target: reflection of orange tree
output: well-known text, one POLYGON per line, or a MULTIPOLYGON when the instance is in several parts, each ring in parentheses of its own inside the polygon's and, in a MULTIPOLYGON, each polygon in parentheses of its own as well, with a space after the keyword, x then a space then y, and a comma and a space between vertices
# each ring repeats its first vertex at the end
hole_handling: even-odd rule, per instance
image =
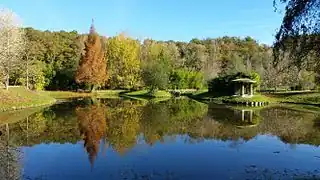
POLYGON ((105 113, 106 110, 104 105, 92 105, 84 108, 78 107, 76 110, 77 117, 79 122, 79 126, 80 132, 83 137, 84 141, 84 145, 89 157, 91 164, 93 164, 99 150, 100 141, 101 139, 105 134, 107 127, 105 113))
POLYGON ((108 120, 109 129, 106 134, 106 138, 109 143, 113 148, 115 150, 120 153, 123 153, 128 149, 132 148, 136 143, 137 137, 139 133, 140 127, 139 122, 141 114, 140 108, 141 107, 136 104, 130 101, 124 101, 120 103, 112 110, 112 113, 108 113, 108 117, 109 121, 108 120))

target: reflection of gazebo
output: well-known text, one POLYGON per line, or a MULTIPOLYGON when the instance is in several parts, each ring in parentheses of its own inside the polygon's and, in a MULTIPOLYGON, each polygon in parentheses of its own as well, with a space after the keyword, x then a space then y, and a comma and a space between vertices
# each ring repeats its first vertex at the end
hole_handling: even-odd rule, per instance
POLYGON ((258 125, 261 119, 259 110, 258 112, 250 108, 237 107, 233 106, 231 107, 218 105, 213 103, 210 103, 208 107, 208 116, 215 120, 216 121, 221 123, 225 125, 226 126, 230 125, 234 127, 239 127, 243 128, 248 127, 253 127, 258 125))
POLYGON ((243 110, 245 109, 241 110, 241 121, 245 124, 242 126, 253 126, 257 125, 257 123, 255 119, 253 117, 253 110, 243 110))
POLYGON ((253 96, 253 84, 257 83, 256 82, 256 81, 246 78, 240 78, 238 79, 232 80, 232 82, 234 82, 235 91, 234 94, 240 96, 244 97, 245 96, 253 96))

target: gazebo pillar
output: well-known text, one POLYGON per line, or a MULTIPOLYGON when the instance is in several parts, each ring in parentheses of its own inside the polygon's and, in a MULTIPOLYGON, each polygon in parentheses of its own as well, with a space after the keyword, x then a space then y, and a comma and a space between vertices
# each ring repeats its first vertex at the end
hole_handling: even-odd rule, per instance
POLYGON ((242 119, 240 120, 245 121, 245 110, 242 110, 241 115, 242 119))
POLYGON ((253 85, 254 84, 250 83, 250 96, 253 96, 253 85))
POLYGON ((244 96, 245 92, 245 90, 244 83, 241 83, 241 96, 244 96))

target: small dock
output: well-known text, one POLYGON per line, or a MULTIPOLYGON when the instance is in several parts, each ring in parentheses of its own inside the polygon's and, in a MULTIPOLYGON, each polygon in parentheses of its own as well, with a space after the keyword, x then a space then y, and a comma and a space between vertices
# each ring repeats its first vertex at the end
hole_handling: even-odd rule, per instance
POLYGON ((224 100, 221 102, 228 104, 234 104, 248 106, 256 107, 265 106, 269 104, 269 102, 265 101, 259 101, 261 102, 255 101, 240 101, 228 100, 224 100))

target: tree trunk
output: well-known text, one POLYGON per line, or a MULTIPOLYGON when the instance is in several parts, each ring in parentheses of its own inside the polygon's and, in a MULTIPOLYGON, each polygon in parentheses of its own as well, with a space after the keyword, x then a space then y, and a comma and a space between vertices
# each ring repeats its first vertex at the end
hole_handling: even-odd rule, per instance
POLYGON ((6 80, 5 85, 7 91, 9 88, 9 75, 10 74, 6 75, 6 80))
POLYGON ((96 88, 95 84, 94 86, 93 84, 91 87, 91 92, 94 92, 96 88))
POLYGON ((28 55, 27 57, 27 65, 26 69, 27 67, 26 72, 27 73, 26 80, 26 88, 29 89, 29 69, 28 64, 29 66, 28 61, 28 55))

